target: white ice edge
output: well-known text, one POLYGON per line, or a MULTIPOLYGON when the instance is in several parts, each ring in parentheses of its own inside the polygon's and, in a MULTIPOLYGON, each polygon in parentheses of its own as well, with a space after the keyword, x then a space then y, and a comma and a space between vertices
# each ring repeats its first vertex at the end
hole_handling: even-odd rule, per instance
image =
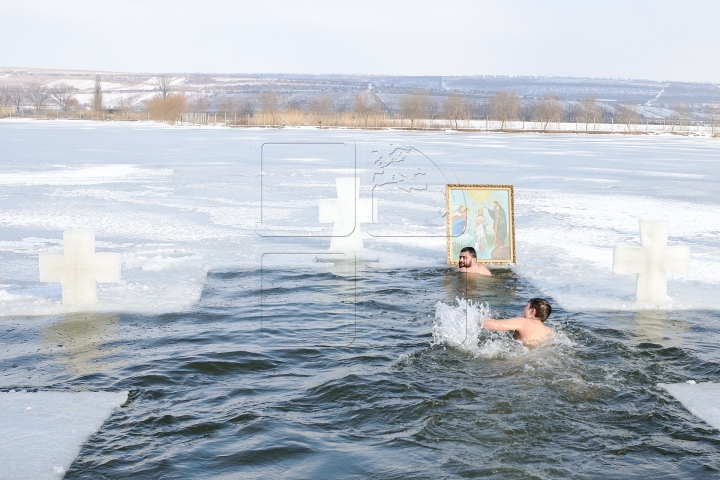
POLYGON ((35 392, 11 391, 0 393, 0 465, 2 465, 2 478, 9 480, 23 479, 52 480, 62 478, 80 451, 83 444, 95 433, 99 430, 115 409, 125 403, 128 398, 128 392, 66 392, 44 391, 35 392))
POLYGON ((676 399, 691 413, 704 421, 716 429, 720 430, 720 383, 696 383, 659 384, 657 386, 665 390, 676 399))

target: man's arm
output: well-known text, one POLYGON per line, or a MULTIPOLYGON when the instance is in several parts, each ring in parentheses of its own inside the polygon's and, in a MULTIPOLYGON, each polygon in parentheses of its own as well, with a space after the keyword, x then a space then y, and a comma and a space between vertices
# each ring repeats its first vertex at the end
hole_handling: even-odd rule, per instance
POLYGON ((515 331, 522 329, 525 324, 525 319, 521 317, 517 317, 508 319, 502 320, 486 318, 482 327, 489 330, 500 330, 500 331, 517 330, 515 331))

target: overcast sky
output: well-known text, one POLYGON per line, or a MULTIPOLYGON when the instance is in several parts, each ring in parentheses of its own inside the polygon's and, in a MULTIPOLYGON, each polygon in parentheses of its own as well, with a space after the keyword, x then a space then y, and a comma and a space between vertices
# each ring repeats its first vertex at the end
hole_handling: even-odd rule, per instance
POLYGON ((720 0, 559 0, 435 1, 349 0, 334 1, 104 0, 0 0, 0 66, 115 71, 150 72, 398 74, 403 75, 508 75, 597 77, 720 82, 718 22, 720 18, 720 0))

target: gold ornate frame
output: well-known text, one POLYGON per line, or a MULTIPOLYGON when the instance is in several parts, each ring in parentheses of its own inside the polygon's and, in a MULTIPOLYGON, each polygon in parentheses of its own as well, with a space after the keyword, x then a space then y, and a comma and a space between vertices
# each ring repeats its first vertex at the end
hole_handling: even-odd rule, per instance
POLYGON ((514 199, 514 185, 491 185, 469 184, 446 184, 446 256, 448 265, 456 265, 459 259, 451 257, 452 253, 452 216, 451 193, 454 190, 504 190, 508 191, 508 218, 509 248, 510 254, 509 258, 493 259, 478 259, 478 263, 490 264, 491 263, 516 263, 515 230, 514 199))

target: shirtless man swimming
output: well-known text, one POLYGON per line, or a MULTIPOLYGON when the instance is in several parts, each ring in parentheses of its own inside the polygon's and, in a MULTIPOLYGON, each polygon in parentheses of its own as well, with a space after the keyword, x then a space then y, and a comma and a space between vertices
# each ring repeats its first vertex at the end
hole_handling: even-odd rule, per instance
POLYGON ((477 264, 477 255, 475 249, 472 247, 465 247, 460 251, 458 267, 458 271, 464 273, 469 273, 486 276, 492 276, 492 274, 488 268, 481 264, 477 264))
POLYGON ((543 324, 550 314, 552 310, 550 305, 546 300, 538 298, 533 298, 527 304, 523 310, 521 316, 503 320, 486 318, 483 327, 490 330, 499 330, 501 331, 514 330, 514 338, 522 341, 525 346, 536 346, 552 337, 552 330, 547 327, 543 324))

